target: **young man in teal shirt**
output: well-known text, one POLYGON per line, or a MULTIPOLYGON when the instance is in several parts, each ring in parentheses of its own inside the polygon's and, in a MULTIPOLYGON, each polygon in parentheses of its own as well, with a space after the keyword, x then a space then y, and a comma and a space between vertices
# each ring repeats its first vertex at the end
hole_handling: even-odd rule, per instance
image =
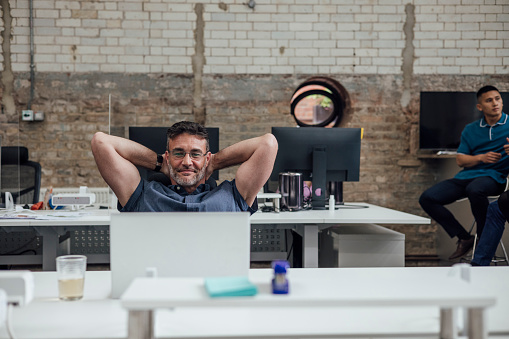
POLYGON ((499 90, 493 86, 486 86, 477 91, 477 109, 483 113, 483 118, 467 125, 462 132, 461 141, 456 159, 458 165, 463 168, 454 178, 443 181, 426 190, 421 196, 419 202, 424 210, 443 227, 450 237, 458 237, 458 243, 456 251, 448 258, 451 260, 456 259, 464 255, 472 248, 474 239, 456 219, 453 215, 444 205, 452 203, 459 199, 467 197, 470 201, 472 212, 477 224, 477 236, 481 237, 485 222, 489 202, 487 196, 498 195, 504 191, 509 170, 509 157, 503 146, 509 144, 506 139, 509 135, 509 117, 502 111, 503 103, 499 90))

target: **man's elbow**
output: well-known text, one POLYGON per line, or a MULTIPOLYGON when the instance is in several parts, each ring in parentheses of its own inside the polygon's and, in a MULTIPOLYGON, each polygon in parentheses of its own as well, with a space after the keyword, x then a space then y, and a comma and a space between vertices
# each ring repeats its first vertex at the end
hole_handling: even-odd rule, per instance
POLYGON ((457 153, 459 154, 456 155, 456 163, 459 167, 463 167, 463 161, 462 154, 457 153))
POLYGON ((278 148, 278 144, 277 140, 273 134, 269 133, 266 134, 262 136, 263 140, 264 147, 266 148, 268 152, 275 154, 273 155, 277 154, 278 148))
POLYGON ((462 168, 467 167, 469 166, 470 158, 467 156, 463 154, 458 153, 456 157, 456 162, 458 166, 462 168))
POLYGON ((105 140, 107 136, 105 133, 101 132, 96 132, 93 137, 91 141, 91 145, 92 151, 95 157, 99 152, 104 145, 105 144, 105 140))

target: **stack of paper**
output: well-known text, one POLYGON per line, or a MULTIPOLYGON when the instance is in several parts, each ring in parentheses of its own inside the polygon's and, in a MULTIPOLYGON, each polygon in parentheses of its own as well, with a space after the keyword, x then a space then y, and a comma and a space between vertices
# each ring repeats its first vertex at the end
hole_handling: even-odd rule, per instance
POLYGON ((213 277, 205 279, 205 287, 208 293, 212 297, 224 297, 247 296, 252 296, 257 294, 257 290, 256 286, 249 281, 247 277, 213 277))

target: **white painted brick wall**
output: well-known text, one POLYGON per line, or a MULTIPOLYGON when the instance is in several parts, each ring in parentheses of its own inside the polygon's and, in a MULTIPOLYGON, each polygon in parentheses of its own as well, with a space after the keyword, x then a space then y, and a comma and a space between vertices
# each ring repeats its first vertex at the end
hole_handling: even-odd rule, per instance
MULTIPOLYGON (((414 47, 414 74, 509 74, 509 2, 505 0, 346 0, 327 1, 311 0, 259 0, 254 11, 238 1, 223 0, 224 6, 213 0, 202 0, 191 3, 185 0, 131 0, 127 1, 101 0, 92 2, 84 0, 36 0, 34 6, 36 70, 46 72, 157 72, 192 73, 192 57, 195 53, 196 4, 203 4, 205 59, 204 73, 251 74, 294 74, 335 73, 358 74, 401 74, 402 51, 405 46, 404 24, 406 19, 405 6, 409 2, 415 6, 414 47)), ((13 38, 11 42, 11 62, 14 71, 29 71, 29 57, 28 0, 10 0, 11 14, 13 18, 13 38)))

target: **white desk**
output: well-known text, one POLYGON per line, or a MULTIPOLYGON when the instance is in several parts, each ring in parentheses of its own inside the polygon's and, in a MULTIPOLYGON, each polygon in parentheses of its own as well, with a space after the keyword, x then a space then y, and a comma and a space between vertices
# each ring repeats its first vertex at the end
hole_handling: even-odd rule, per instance
MULTIPOLYGON (((440 312, 440 338, 457 338, 457 315, 452 310, 457 307, 467 308, 468 319, 466 325, 468 329, 468 337, 472 339, 486 339, 488 331, 484 322, 486 308, 495 304, 495 292, 475 290, 458 276, 448 277, 441 274, 433 275, 426 275, 419 271, 401 268, 365 269, 308 269, 291 271, 289 295, 275 295, 271 293, 270 281, 273 273, 269 270, 250 271, 250 281, 258 286, 259 292, 255 297, 221 298, 210 298, 204 289, 204 278, 136 278, 121 298, 122 306, 129 310, 129 339, 149 339, 153 337, 153 312, 157 309, 186 307, 209 308, 236 308, 240 307, 253 308, 300 308, 302 313, 311 316, 314 309, 331 308, 332 313, 336 308, 381 307, 436 307, 440 312)), ((336 332, 329 335, 341 334, 342 330, 337 328, 336 332)), ((279 323, 278 318, 273 321, 279 323)))
POLYGON ((350 205, 355 205, 366 206, 366 208, 349 208, 348 204, 343 208, 339 208, 332 212, 328 210, 311 210, 290 212, 272 213, 267 213, 257 212, 251 216, 251 225, 258 225, 275 224, 277 228, 294 229, 303 237, 303 267, 318 267, 318 232, 329 227, 343 225, 378 224, 430 224, 430 219, 370 204, 362 203, 353 203, 350 205))
MULTIPOLYGON (((224 307, 212 309, 208 307, 162 309, 156 312, 155 338, 189 339, 194 338, 324 338, 405 338, 422 339, 437 338, 440 330, 438 307, 426 306, 400 306, 380 307, 317 307, 308 312, 302 307, 256 307, 224 307)), ((57 278, 55 272, 35 272, 35 299, 26 307, 14 308, 12 318, 13 329, 18 339, 115 339, 127 337, 128 312, 122 308, 120 300, 109 299, 111 280, 110 271, 86 272, 85 293, 83 301, 64 302, 57 300, 57 278)), ((509 323, 506 318, 509 313, 509 294, 506 289, 509 278, 509 267, 474 267, 472 271, 472 290, 497 291, 497 304, 489 309, 486 315, 490 339, 507 339, 509 335, 509 323)), ((378 272, 391 272, 404 270, 425 280, 431 277, 445 277, 451 269, 446 267, 422 268, 323 269, 291 269, 288 275, 292 290, 296 288, 298 277, 313 274, 318 271, 338 270, 345 273, 356 272, 359 277, 365 272, 375 272, 365 277, 364 284, 368 291, 377 285, 378 272)), ((250 270, 253 279, 271 275, 270 270, 250 270)), ((8 338, 5 326, 0 326, 0 339, 8 338)), ((342 282, 338 282, 338 291, 346 287, 342 282)))
MULTIPOLYGON (((251 216, 251 225, 274 225, 278 228, 287 229, 295 229, 303 238, 303 267, 318 267, 318 231, 324 229, 339 225, 380 224, 430 224, 430 219, 374 205, 361 203, 354 203, 368 208, 342 208, 331 212, 327 210, 311 210, 291 212, 271 213, 257 212, 251 216)), ((24 220, 0 220, 0 227, 32 227, 43 236, 43 254, 42 258, 43 270, 55 270, 56 266, 55 261, 58 245, 58 236, 63 234, 74 226, 110 226, 110 213, 119 213, 115 210, 86 210, 89 214, 79 218, 64 218, 57 220, 38 220, 34 219, 24 220)), ((40 210, 41 215, 48 212, 40 210)))
MULTIPOLYGON (((59 242, 59 236, 64 234, 69 230, 77 226, 110 226, 110 213, 119 213, 111 210, 94 209, 88 210, 79 210, 75 213, 86 213, 86 215, 82 215, 78 217, 63 217, 60 219, 44 220, 32 219, 0 219, 0 227, 12 231, 19 227, 29 227, 36 230, 37 233, 42 236, 42 249, 43 251, 42 258, 33 258, 39 259, 36 263, 42 263, 43 270, 56 270, 56 264, 55 260, 57 253, 59 242)), ((30 256, 14 256, 0 257, 0 263, 17 263, 15 259, 31 259, 30 256)), ((35 215, 58 214, 59 211, 36 211, 35 215)), ((21 261, 18 263, 25 263, 21 261)))

